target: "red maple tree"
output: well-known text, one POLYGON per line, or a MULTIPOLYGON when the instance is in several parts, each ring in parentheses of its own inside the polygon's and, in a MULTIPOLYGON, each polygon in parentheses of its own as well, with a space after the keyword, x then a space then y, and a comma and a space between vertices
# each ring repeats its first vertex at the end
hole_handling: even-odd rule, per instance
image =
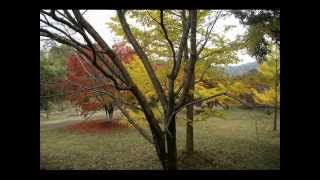
MULTIPOLYGON (((106 110, 107 119, 111 120, 112 118, 114 106, 111 98, 102 92, 108 92, 114 96, 118 96, 121 94, 116 88, 115 89, 111 80, 106 78, 101 72, 94 67, 92 65, 86 58, 77 53, 73 53, 68 59, 67 66, 67 76, 64 82, 64 90, 66 95, 66 99, 77 106, 81 108, 81 115, 87 116, 89 112, 99 110, 103 108, 106 110)), ((113 49, 125 64, 129 63, 134 53, 133 49, 125 43, 118 43, 113 46, 113 49)), ((91 56, 93 56, 93 54, 90 50, 84 49, 85 52, 91 56)), ((107 55, 103 55, 108 64, 111 60, 107 55)), ((107 67, 102 65, 103 69, 104 70, 109 73, 107 67)), ((121 92, 125 97, 128 92, 121 92)), ((98 50, 102 48, 97 47, 98 50)))

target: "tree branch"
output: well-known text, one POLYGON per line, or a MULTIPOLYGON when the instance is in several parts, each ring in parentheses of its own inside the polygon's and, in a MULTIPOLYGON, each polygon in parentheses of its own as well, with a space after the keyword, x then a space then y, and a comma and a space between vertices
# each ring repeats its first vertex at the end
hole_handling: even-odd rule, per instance
POLYGON ((190 28, 191 16, 189 16, 188 21, 185 16, 185 12, 183 9, 182 13, 182 17, 183 31, 179 46, 179 47, 177 55, 177 61, 176 66, 173 70, 172 73, 172 77, 173 75, 174 79, 177 77, 180 67, 183 53, 186 48, 187 44, 188 36, 190 28))
POLYGON ((197 59, 196 44, 196 33, 197 15, 197 11, 195 10, 190 10, 190 17, 191 35, 190 43, 191 49, 191 56, 190 61, 187 67, 186 73, 183 84, 183 90, 182 95, 179 100, 175 108, 179 108, 180 106, 184 104, 185 101, 190 88, 192 84, 190 83, 192 83, 191 78, 192 80, 194 76, 195 66, 196 62, 198 58, 197 59))
POLYGON ((159 98, 163 108, 164 108, 164 111, 166 111, 167 101, 164 91, 150 63, 148 58, 138 43, 136 39, 135 39, 125 18, 124 12, 121 10, 119 10, 117 11, 120 22, 128 40, 133 46, 144 66, 152 83, 159 98))
POLYGON ((163 10, 160 10, 160 25, 164 33, 165 37, 165 38, 168 42, 170 46, 172 52, 173 62, 174 60, 173 67, 175 70, 176 62, 176 56, 174 47, 172 41, 169 39, 167 29, 165 27, 163 20, 163 10))
MULTIPOLYGON (((121 87, 115 78, 110 74, 109 74, 102 69, 98 64, 94 63, 92 63, 103 75, 111 80, 114 84, 116 89, 121 90, 130 90, 130 87, 121 87)), ((83 60, 84 60, 84 58, 80 56, 83 60)))
POLYGON ((122 113, 127 119, 130 124, 132 124, 135 129, 137 129, 137 130, 149 143, 154 144, 154 142, 150 135, 146 134, 148 133, 136 123, 135 122, 134 120, 129 114, 126 110, 116 103, 117 104, 115 104, 122 113))
POLYGON ((209 25, 206 31, 205 39, 204 42, 200 48, 197 52, 198 57, 199 56, 203 50, 207 43, 209 38, 214 26, 216 23, 218 19, 221 14, 222 10, 220 11, 219 11, 211 26, 211 28, 210 25, 209 25), (209 28, 210 27, 210 31, 209 28))
POLYGON ((91 87, 86 87, 80 84, 67 79, 66 81, 70 82, 75 85, 79 87, 80 87, 82 88, 78 91, 71 93, 70 93, 66 95, 71 95, 77 93, 78 93, 84 90, 88 90, 104 94, 108 96, 114 100, 115 101, 130 107, 132 107, 138 110, 142 111, 142 109, 132 104, 125 102, 124 101, 120 99, 115 97, 115 96, 108 92, 104 91, 97 90, 96 88, 104 87, 106 85, 102 85, 91 87))
POLYGON ((182 105, 177 108, 171 115, 168 122, 165 127, 164 131, 167 132, 168 130, 168 128, 174 116, 184 108, 184 107, 199 103, 204 101, 218 97, 227 94, 224 92, 222 93, 220 93, 212 96, 206 97, 208 98, 198 99, 193 101, 182 105))
POLYGON ((147 12, 149 17, 159 25, 160 25, 160 22, 159 22, 150 14, 148 10, 145 11, 147 12))

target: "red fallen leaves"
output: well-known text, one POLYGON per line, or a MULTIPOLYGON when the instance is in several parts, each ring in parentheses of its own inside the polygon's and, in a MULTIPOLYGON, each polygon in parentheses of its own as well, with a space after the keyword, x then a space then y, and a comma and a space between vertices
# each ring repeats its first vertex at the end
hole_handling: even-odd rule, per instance
POLYGON ((120 124, 119 123, 114 121, 108 122, 107 121, 103 119, 98 119, 100 120, 91 120, 86 122, 82 122, 75 124, 70 125, 65 127, 64 130, 66 132, 70 132, 89 133, 107 133, 115 129, 119 129, 128 128, 128 126, 120 124))

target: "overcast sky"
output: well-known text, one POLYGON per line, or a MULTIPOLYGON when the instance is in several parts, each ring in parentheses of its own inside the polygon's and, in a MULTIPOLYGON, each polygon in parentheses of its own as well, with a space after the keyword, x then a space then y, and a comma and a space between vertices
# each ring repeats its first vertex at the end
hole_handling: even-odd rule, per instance
MULTIPOLYGON (((89 22, 97 31, 107 43, 111 45, 115 43, 116 36, 115 38, 115 36, 107 26, 106 24, 112 16, 116 15, 116 11, 114 10, 88 10, 85 14, 84 16, 89 22)), ((220 31, 218 30, 222 30, 224 25, 235 25, 236 27, 230 30, 226 33, 226 37, 231 40, 235 39, 237 35, 240 35, 244 33, 246 29, 244 28, 234 16, 230 16, 224 19, 218 19, 217 23, 214 28, 215 33, 220 31)), ((255 59, 246 54, 239 54, 239 58, 241 59, 241 62, 237 64, 237 65, 255 61, 255 59)))
MULTIPOLYGON (((108 44, 114 44, 114 39, 116 38, 114 35, 107 26, 105 22, 108 22, 110 18, 116 14, 116 10, 89 10, 85 13, 84 17, 95 27, 98 32, 104 39, 108 44)), ((231 16, 223 20, 218 20, 214 30, 219 32, 220 27, 224 25, 235 25, 236 27, 229 31, 225 36, 231 40, 235 40, 236 36, 244 33, 246 29, 244 28, 234 16, 231 16)), ((241 62, 237 64, 237 65, 255 61, 255 59, 246 54, 239 54, 239 58, 241 59, 241 62)))

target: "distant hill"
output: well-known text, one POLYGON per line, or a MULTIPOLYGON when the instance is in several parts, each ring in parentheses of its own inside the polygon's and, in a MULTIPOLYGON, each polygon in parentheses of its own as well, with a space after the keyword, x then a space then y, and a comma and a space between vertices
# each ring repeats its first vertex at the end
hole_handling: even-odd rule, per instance
POLYGON ((226 73, 230 75, 231 76, 237 76, 245 74, 251 71, 256 71, 258 66, 258 63, 254 62, 250 62, 252 63, 241 64, 243 65, 232 66, 228 66, 224 67, 226 73))

